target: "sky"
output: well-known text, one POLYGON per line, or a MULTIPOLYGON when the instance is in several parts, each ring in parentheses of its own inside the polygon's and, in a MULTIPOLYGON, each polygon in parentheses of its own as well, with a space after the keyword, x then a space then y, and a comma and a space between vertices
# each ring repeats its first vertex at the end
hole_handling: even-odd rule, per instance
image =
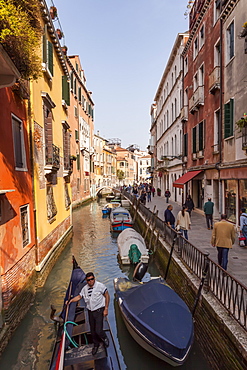
MULTIPOLYGON (((149 144, 150 130, 150 108, 174 43, 178 33, 188 31, 188 19, 184 15, 188 0, 46 0, 49 7, 53 1, 58 11, 58 15, 65 37, 60 43, 68 46, 68 55, 79 55, 87 80, 87 89, 91 91, 95 107, 94 132, 107 139, 120 138, 123 148, 134 144, 145 150, 149 144)), ((59 28, 55 21, 54 28, 59 28)))

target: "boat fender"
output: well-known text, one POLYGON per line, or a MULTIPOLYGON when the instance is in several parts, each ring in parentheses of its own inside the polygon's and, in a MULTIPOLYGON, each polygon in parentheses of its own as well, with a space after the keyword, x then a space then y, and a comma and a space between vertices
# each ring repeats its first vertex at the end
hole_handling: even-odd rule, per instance
POLYGON ((141 281, 147 271, 148 267, 148 264, 143 264, 145 263, 140 262, 136 267, 133 274, 133 280, 136 280, 141 281))

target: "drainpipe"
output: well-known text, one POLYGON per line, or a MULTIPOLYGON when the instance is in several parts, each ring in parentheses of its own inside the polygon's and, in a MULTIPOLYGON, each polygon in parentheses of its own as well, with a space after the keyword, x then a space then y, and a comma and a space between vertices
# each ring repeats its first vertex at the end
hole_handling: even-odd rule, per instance
POLYGON ((223 88, 223 55, 222 51, 223 45, 223 23, 221 17, 220 20, 220 106, 219 127, 219 161, 216 165, 216 169, 218 170, 219 192, 219 214, 222 214, 222 183, 220 177, 220 166, 222 162, 222 143, 223 137, 222 133, 223 125, 223 118, 222 120, 223 114, 223 93, 224 95, 223 88))
MULTIPOLYGON (((30 95, 28 98, 28 110, 29 130, 29 138, 30 158, 31 173, 32 181, 32 190, 33 206, 34 226, 35 249, 35 265, 37 266, 38 262, 39 264, 38 248, 37 227, 36 205, 35 197, 34 184, 34 159, 33 140, 32 119, 32 112, 31 108, 30 95)), ((29 82, 29 91, 31 95, 31 91, 30 80, 29 82)))

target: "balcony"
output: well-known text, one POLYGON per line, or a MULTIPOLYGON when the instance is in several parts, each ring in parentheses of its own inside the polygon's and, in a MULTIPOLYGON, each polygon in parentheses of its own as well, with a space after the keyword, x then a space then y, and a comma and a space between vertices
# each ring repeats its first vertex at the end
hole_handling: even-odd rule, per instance
POLYGON ((191 98, 190 97, 189 104, 189 109, 190 113, 194 114, 194 112, 198 110, 200 106, 203 106, 204 104, 204 86, 199 86, 195 91, 191 98))
POLYGON ((220 67, 218 66, 216 66, 213 70, 209 76, 209 90, 211 94, 214 94, 216 90, 220 89, 220 67))
POLYGON ((45 171, 46 173, 50 173, 54 171, 57 171, 60 167, 60 151, 58 147, 53 144, 51 145, 47 144, 49 145, 46 145, 45 154, 45 171))
POLYGON ((188 121, 188 106, 184 106, 181 110, 181 121, 188 121))
POLYGON ((244 126, 242 129, 242 148, 243 150, 247 150, 247 126, 244 126))

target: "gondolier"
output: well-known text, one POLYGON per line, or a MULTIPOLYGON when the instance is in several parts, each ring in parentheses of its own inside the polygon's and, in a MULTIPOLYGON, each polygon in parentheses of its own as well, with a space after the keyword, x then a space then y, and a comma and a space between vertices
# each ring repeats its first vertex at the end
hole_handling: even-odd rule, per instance
POLYGON ((87 285, 84 286, 79 294, 70 300, 69 303, 79 301, 83 297, 87 306, 88 311, 89 315, 89 320, 92 337, 94 346, 92 350, 92 354, 95 355, 98 350, 101 340, 107 348, 109 345, 109 341, 103 329, 103 320, 108 314, 108 309, 110 298, 109 294, 105 285, 95 280, 95 276, 92 272, 88 272, 86 276, 87 285))

